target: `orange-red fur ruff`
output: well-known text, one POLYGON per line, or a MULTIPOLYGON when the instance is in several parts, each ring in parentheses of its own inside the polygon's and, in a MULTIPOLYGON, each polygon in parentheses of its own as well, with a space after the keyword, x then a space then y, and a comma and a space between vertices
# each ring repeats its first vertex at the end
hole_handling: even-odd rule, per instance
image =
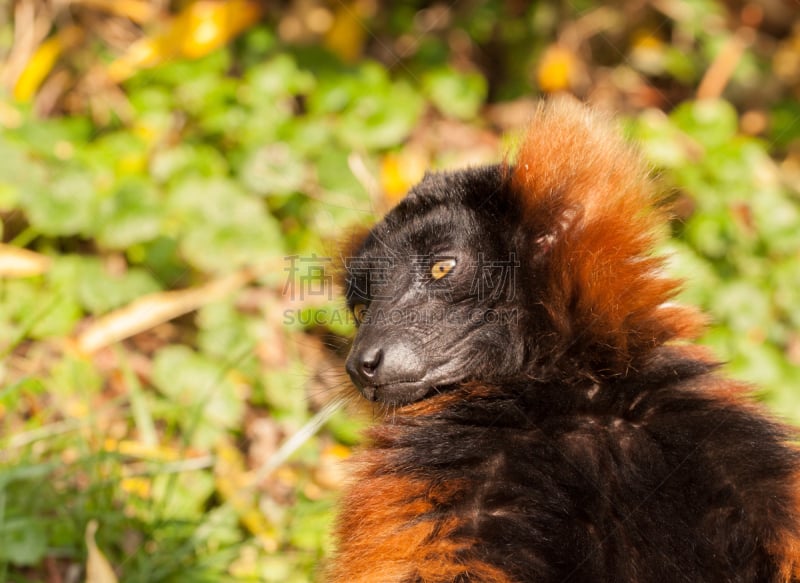
POLYGON ((541 106, 530 127, 511 172, 512 187, 523 198, 526 218, 533 229, 548 232, 544 244, 551 244, 552 267, 549 272, 549 291, 546 295, 546 306, 562 342, 573 342, 578 335, 580 343, 608 347, 608 363, 623 372, 641 354, 667 341, 696 336, 702 326, 702 319, 693 309, 667 303, 676 292, 681 282, 666 277, 662 270, 664 259, 653 254, 653 246, 663 228, 664 211, 653 207, 654 198, 650 182, 637 152, 619 138, 608 121, 573 101, 558 100, 541 106))

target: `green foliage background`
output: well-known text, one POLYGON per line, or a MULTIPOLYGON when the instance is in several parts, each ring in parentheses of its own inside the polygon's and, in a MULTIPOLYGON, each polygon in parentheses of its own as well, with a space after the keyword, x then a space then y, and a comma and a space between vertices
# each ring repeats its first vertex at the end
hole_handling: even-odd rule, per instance
MULTIPOLYGON (((298 431, 345 381, 338 360, 349 323, 330 319, 339 304, 325 293, 289 298, 290 255, 323 266, 348 226, 372 222, 417 175, 405 152, 418 152, 425 166, 448 167, 464 160, 496 161, 519 132, 503 119, 524 120, 533 100, 553 85, 618 110, 677 203, 670 251, 675 272, 688 280, 682 300, 701 306, 712 318, 705 338, 734 376, 757 383, 759 396, 781 416, 800 423, 800 31, 759 5, 686 0, 672 13, 653 3, 521 3, 493 1, 460 4, 293 3, 284 11, 271 4, 244 33, 197 57, 174 55, 92 95, 87 78, 115 58, 115 49, 97 39, 61 54, 57 72, 68 71, 72 83, 45 109, 42 98, 16 100, 11 89, 0 95, 0 213, 4 246, 0 266, 25 248, 48 263, 39 273, 0 279, 0 580, 39 581, 83 570, 92 558, 83 535, 90 520, 98 521, 97 545, 122 581, 311 581, 331 551, 329 536, 336 490, 342 483, 338 463, 356 443, 362 422, 340 411, 274 471, 265 472, 279 445, 298 431), (237 275, 241 284, 122 340, 84 351, 80 335, 143 297, 175 303, 170 291, 199 289, 237 275), (697 88, 738 41, 743 47, 722 90, 697 100, 697 88), (302 28, 316 9, 328 26, 302 28), (106 96, 120 104, 104 112, 97 104, 106 96)), ((183 2, 139 29, 145 37, 193 2, 183 2)), ((12 50, 14 21, 0 25, 0 51, 12 50)), ((98 15, 82 8, 79 25, 98 15)))

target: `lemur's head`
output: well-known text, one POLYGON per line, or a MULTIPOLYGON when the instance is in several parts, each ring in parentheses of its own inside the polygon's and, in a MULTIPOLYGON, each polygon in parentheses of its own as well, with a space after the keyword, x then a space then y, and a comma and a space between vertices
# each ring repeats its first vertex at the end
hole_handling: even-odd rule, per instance
POLYGON ((399 406, 441 393, 471 380, 489 384, 516 379, 541 379, 578 374, 597 378, 622 374, 638 359, 644 358, 659 344, 697 331, 697 318, 669 302, 677 283, 662 276, 662 260, 650 254, 661 215, 653 210, 649 182, 638 157, 605 122, 574 101, 559 100, 540 106, 515 162, 448 173, 429 174, 346 255, 345 268, 346 301, 359 325, 346 365, 349 376, 367 399, 399 406))
POLYGON ((514 220, 522 210, 509 193, 509 185, 502 168, 493 166, 451 173, 429 174, 369 233, 347 263, 347 301, 359 325, 346 367, 349 375, 367 398, 397 404, 418 400, 445 387, 473 378, 490 379, 502 374, 521 372, 526 356, 520 324, 520 243, 514 233, 521 230, 514 220))

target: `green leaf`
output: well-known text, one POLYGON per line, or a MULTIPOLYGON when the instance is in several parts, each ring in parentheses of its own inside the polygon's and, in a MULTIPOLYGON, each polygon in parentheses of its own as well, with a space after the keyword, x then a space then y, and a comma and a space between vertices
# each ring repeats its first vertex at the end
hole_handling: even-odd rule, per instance
POLYGON ((423 80, 423 87, 426 94, 442 114, 464 120, 472 119, 476 116, 487 95, 488 89, 487 83, 484 77, 476 73, 460 73, 450 68, 440 68, 426 74, 423 80))
POLYGON ((685 145, 685 138, 680 130, 665 116, 659 111, 647 111, 638 118, 633 126, 633 134, 648 159, 657 166, 669 168, 680 167, 688 162, 688 156, 685 145))
POLYGON ((665 58, 664 66, 667 73, 668 73, 681 83, 692 84, 696 81, 700 67, 695 57, 680 48, 670 45, 664 48, 665 58))
POLYGON ((133 263, 140 264, 168 287, 174 286, 190 272, 188 267, 179 254, 178 243, 174 238, 166 237, 160 237, 143 245, 128 249, 128 255, 133 263))
POLYGON ((245 387, 234 381, 228 368, 182 345, 172 345, 159 350, 156 354, 153 367, 153 383, 181 412, 180 423, 195 432, 192 436, 192 442, 197 445, 210 446, 221 435, 223 430, 236 428, 240 426, 245 407, 243 396, 245 387))
POLYGON ((131 104, 139 115, 158 112, 174 112, 175 107, 174 102, 174 95, 170 89, 158 84, 147 84, 141 87, 137 86, 131 87, 128 92, 128 98, 131 104))
POLYGON ((366 421, 360 420, 349 415, 343 410, 338 410, 331 418, 326 425, 338 442, 352 446, 362 442, 364 438, 363 434, 369 425, 366 421))
POLYGON ((185 224, 195 223, 224 225, 245 222, 253 213, 259 214, 261 206, 258 201, 248 197, 237 183, 229 179, 221 177, 212 177, 205 179, 189 177, 176 185, 168 195, 166 207, 173 219, 178 220, 185 224))
POLYGON ((83 258, 80 263, 78 285, 78 296, 81 302, 91 314, 101 314, 129 303, 143 295, 159 291, 160 287, 151 274, 141 268, 128 268, 125 272, 118 275, 113 275, 108 272, 99 260, 92 258, 83 258))
POLYGON ((738 116, 734 107, 726 100, 706 100, 682 103, 672 113, 670 117, 677 126, 703 145, 710 148, 721 146, 726 144, 736 136, 738 131, 738 116))
POLYGON ((29 154, 33 154, 50 162, 59 162, 60 158, 56 153, 66 149, 71 150, 89 142, 90 138, 95 130, 89 120, 80 116, 66 116, 47 119, 24 124, 13 133, 20 143, 25 144, 29 154))
POLYGON ((285 143, 277 143, 263 146, 255 149, 249 153, 242 167, 241 172, 242 183, 252 191, 262 195, 279 194, 287 194, 301 189, 308 175, 305 163, 297 153, 285 143))
POLYGON ((300 157, 305 157, 320 153, 330 148, 333 134, 330 126, 313 117, 293 118, 290 123, 281 124, 277 138, 288 144, 293 153, 300 157))
POLYGON ((245 195, 239 185, 227 179, 218 178, 206 181, 189 178, 173 190, 167 203, 174 217, 184 224, 184 235, 180 243, 181 251, 190 262, 201 270, 220 272, 230 271, 246 265, 254 265, 271 256, 283 254, 283 244, 279 226, 273 217, 267 214, 260 200, 245 195))
POLYGON ((329 541, 328 534, 332 526, 333 515, 330 511, 332 505, 331 501, 323 500, 319 501, 302 501, 297 505, 290 527, 289 539, 292 545, 300 549, 313 550, 324 548, 329 541))
POLYGON ((24 565, 33 566, 40 562, 46 553, 48 540, 45 526, 40 520, 24 518, 0 520, 0 562, 9 562, 16 565, 24 565))
POLYGON ((33 377, 26 377, 8 386, 4 387, 0 387, 0 405, 7 409, 15 407, 20 398, 27 395, 32 397, 43 392, 45 386, 40 379, 33 377))
POLYGON ((669 253, 669 275, 685 281, 678 299, 691 305, 704 305, 708 304, 720 284, 719 278, 713 268, 712 264, 698 255, 695 249, 678 240, 670 240, 663 251, 669 253))
POLYGON ((96 221, 98 204, 92 179, 87 173, 74 170, 68 170, 53 177, 48 187, 42 190, 34 189, 21 192, 20 201, 33 227, 42 234, 54 236, 63 235, 91 235, 96 221))
POLYGON ((783 368, 785 360, 780 351, 773 345, 762 340, 754 340, 743 335, 735 335, 731 337, 732 347, 732 355, 727 365, 732 374, 741 379, 749 382, 756 383, 761 387, 774 386, 780 386, 784 373, 783 368))
POLYGON ((387 148, 400 144, 410 133, 415 126, 422 111, 424 103, 421 97, 407 83, 397 82, 390 86, 380 87, 376 93, 369 92, 373 87, 365 87, 366 93, 359 96, 356 100, 342 115, 338 129, 339 136, 343 143, 352 149, 376 149, 387 148), (402 103, 402 108, 396 105, 402 103))
POLYGON ((263 379, 264 398, 274 411, 283 417, 287 417, 298 423, 304 422, 308 416, 307 399, 304 389, 304 381, 300 380, 308 377, 307 373, 298 362, 291 361, 286 369, 272 368, 264 372, 263 379))
POLYGON ((202 226, 191 225, 181 243, 181 251, 188 261, 198 269, 209 272, 229 272, 247 266, 257 265, 269 258, 282 255, 282 243, 276 222, 266 217, 254 217, 254 220, 245 223, 202 226))
POLYGON ((84 148, 77 157, 92 173, 98 183, 108 181, 110 187, 119 176, 138 175, 143 175, 146 169, 148 152, 146 142, 138 135, 129 131, 118 131, 103 136, 84 148))
POLYGON ((179 103, 191 114, 201 119, 216 115, 226 110, 239 107, 235 106, 238 82, 231 78, 222 76, 215 72, 211 72, 204 74, 195 74, 184 80, 177 86, 176 94, 179 103))
POLYGON ((800 139, 800 103, 795 99, 792 99, 779 102, 771 109, 770 141, 780 147, 786 147, 794 141, 800 139))
MULTIPOLYGON (((204 354, 221 359, 228 358, 232 355, 254 355, 263 324, 258 318, 247 316, 235 309, 232 301, 221 301, 211 303, 201 308, 197 316, 197 323, 199 328, 197 342, 199 348, 204 354)), ((247 360, 249 364, 254 362, 254 357, 250 356, 247 360)))
POLYGON ((311 73, 299 69, 293 58, 286 54, 282 54, 261 65, 254 67, 248 71, 245 80, 249 83, 251 92, 251 100, 257 96, 259 100, 265 100, 270 101, 276 98, 308 93, 315 87, 315 78, 311 73))
POLYGON ((325 80, 309 100, 309 108, 312 113, 323 114, 339 114, 338 122, 334 127, 339 138, 346 147, 358 150, 384 148, 399 144, 415 126, 424 106, 424 99, 405 81, 392 82, 384 69, 375 63, 366 63, 349 75, 343 75, 325 80))
POLYGON ((190 144, 182 143, 170 148, 156 151, 151 158, 150 167, 150 173, 152 178, 161 183, 173 181, 177 182, 188 177, 212 177, 226 174, 228 170, 228 162, 218 150, 206 144, 190 144))
MULTIPOLYGON (((314 166, 320 185, 328 192, 339 196, 346 200, 351 201, 354 205, 358 203, 369 203, 368 193, 364 187, 358 180, 350 169, 348 163, 348 153, 340 148, 331 148, 324 151, 316 158, 314 166)), ((335 212, 339 209, 327 208, 331 212, 335 212)))
MULTIPOLYGON (((15 332, 22 335, 16 340, 27 338, 39 339, 63 336, 71 332, 83 314, 76 296, 74 285, 64 286, 56 282, 59 271, 59 261, 57 260, 45 278, 9 281, 3 284, 4 293, 0 298, 0 313, 8 317, 11 322, 15 323, 15 332)), ((0 344, 0 350, 7 348, 4 344, 0 344)))
POLYGON ((753 283, 745 280, 736 280, 717 289, 715 295, 713 303, 714 314, 721 318, 733 332, 746 334, 755 332, 759 336, 767 332, 763 326, 772 319, 771 306, 768 295, 753 283))
MULTIPOLYGON (((176 521, 180 522, 197 523, 203 518, 208 500, 214 489, 214 480, 210 473, 205 471, 182 472, 177 477, 167 474, 159 474, 154 477, 152 487, 152 501, 147 503, 155 514, 148 519, 156 523, 176 521)), ((161 536, 167 535, 166 529, 168 525, 163 525, 160 531, 161 536)), ((192 532, 196 531, 193 526, 192 532)))
POLYGON ((161 232, 161 209, 156 191, 148 179, 130 177, 121 182, 116 192, 109 198, 102 201, 99 212, 101 219, 97 235, 98 242, 107 248, 124 249, 135 244, 155 239, 161 232))
POLYGON ((207 512, 203 512, 203 521, 196 529, 192 536, 192 542, 200 548, 206 548, 216 549, 236 544, 242 541, 242 530, 238 527, 239 517, 233 507, 228 505, 223 505, 212 509, 207 512))
POLYGON ((100 391, 104 380, 99 371, 89 361, 76 356, 65 356, 52 367, 50 376, 46 381, 48 389, 53 395, 65 396, 69 399, 73 399, 77 396, 84 396, 87 402, 100 391))
POLYGON ((684 235, 687 241, 705 256, 712 258, 721 258, 725 257, 731 242, 731 226, 729 217, 715 213, 702 211, 695 214, 685 228, 684 235))
POLYGON ((169 90, 182 86, 187 80, 211 74, 219 78, 224 78, 231 66, 231 56, 227 50, 217 50, 197 59, 177 59, 165 61, 157 67, 143 70, 126 83, 132 92, 139 92, 144 88, 157 87, 169 90))
POLYGON ((11 209, 17 204, 20 192, 33 189, 39 189, 45 181, 46 173, 42 167, 29 159, 22 146, 7 140, 0 134, 0 209, 11 209))

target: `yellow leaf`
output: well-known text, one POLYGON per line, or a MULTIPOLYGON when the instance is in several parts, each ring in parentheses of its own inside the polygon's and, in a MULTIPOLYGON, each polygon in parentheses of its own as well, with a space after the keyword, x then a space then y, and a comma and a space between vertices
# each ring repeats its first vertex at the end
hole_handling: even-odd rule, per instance
POLYGON ((340 2, 337 7, 332 25, 326 34, 323 45, 345 62, 355 62, 362 55, 366 39, 367 29, 362 20, 369 15, 367 6, 365 2, 353 1, 351 2, 340 2))
POLYGON ((121 490, 126 493, 142 499, 148 499, 150 496, 152 483, 149 479, 142 477, 129 477, 121 480, 120 485, 121 490))
POLYGON ((47 257, 26 249, 19 248, 11 245, 0 244, 0 277, 27 277, 41 274, 47 271, 51 264, 51 260, 47 257))
POLYGON ((571 80, 576 67, 576 59, 572 52, 562 47, 555 45, 551 45, 545 52, 539 64, 537 72, 537 79, 540 89, 546 92, 556 92, 565 90, 569 88, 571 84, 571 80))
POLYGON ((230 0, 226 1, 210 0, 199 0, 189 5, 178 15, 170 32, 175 40, 180 42, 181 53, 185 56, 192 58, 200 57, 225 44, 257 21, 263 12, 260 3, 246 0, 230 0))
POLYGON ((351 448, 339 443, 334 443, 324 448, 321 454, 324 460, 333 461, 337 463, 350 458, 352 454, 351 448))
POLYGON ((427 156, 410 148, 399 154, 388 154, 382 159, 380 167, 380 183, 387 200, 391 204, 395 204, 406 194, 409 189, 421 179, 428 164, 427 156))
POLYGON ((638 30, 633 34, 632 45, 634 49, 640 48, 643 49, 662 49, 664 46, 664 42, 652 32, 648 30, 638 30))
POLYGON ((107 71, 109 78, 116 82, 120 82, 128 78, 141 69, 152 67, 175 55, 164 50, 166 45, 160 37, 146 37, 134 42, 123 55, 119 57, 109 64, 107 71))
POLYGON ((86 583, 117 583, 118 580, 114 571, 107 559, 97 545, 95 539, 95 535, 98 528, 98 524, 96 520, 92 520, 86 525, 85 540, 88 552, 86 570, 86 583))
POLYGON ((174 448, 163 446, 151 446, 132 440, 122 440, 106 439, 103 445, 104 451, 115 452, 127 456, 156 461, 174 461, 182 458, 182 452, 174 448))
POLYGON ((70 26, 62 30, 55 36, 41 43, 33 54, 15 83, 13 94, 16 99, 23 102, 31 99, 55 65, 62 52, 78 44, 83 39, 83 32, 76 26, 70 26))
POLYGON ((320 457, 319 462, 314 469, 313 474, 315 481, 323 488, 330 490, 335 490, 340 488, 345 481, 347 473, 345 465, 341 462, 351 456, 351 450, 347 447, 337 443, 333 443, 322 450, 320 457))
POLYGON ((252 482, 253 476, 244 470, 245 462, 240 452, 229 443, 222 441, 216 449, 217 463, 215 469, 215 483, 217 491, 222 499, 233 507, 241 522, 259 541, 266 550, 274 552, 277 548, 278 542, 278 535, 274 527, 266 519, 257 506, 252 482))
POLYGON ((253 0, 196 0, 187 5, 184 9, 168 22, 161 32, 153 36, 144 38, 132 44, 126 52, 108 66, 108 76, 119 83, 141 69, 152 67, 164 61, 180 56, 192 58, 200 57, 227 43, 259 20, 264 10, 262 4, 253 0))
POLYGON ((665 50, 667 47, 663 41, 652 31, 646 29, 642 29, 637 31, 633 34, 631 42, 630 61, 637 69, 651 75, 657 76, 664 72, 666 54, 665 50))

